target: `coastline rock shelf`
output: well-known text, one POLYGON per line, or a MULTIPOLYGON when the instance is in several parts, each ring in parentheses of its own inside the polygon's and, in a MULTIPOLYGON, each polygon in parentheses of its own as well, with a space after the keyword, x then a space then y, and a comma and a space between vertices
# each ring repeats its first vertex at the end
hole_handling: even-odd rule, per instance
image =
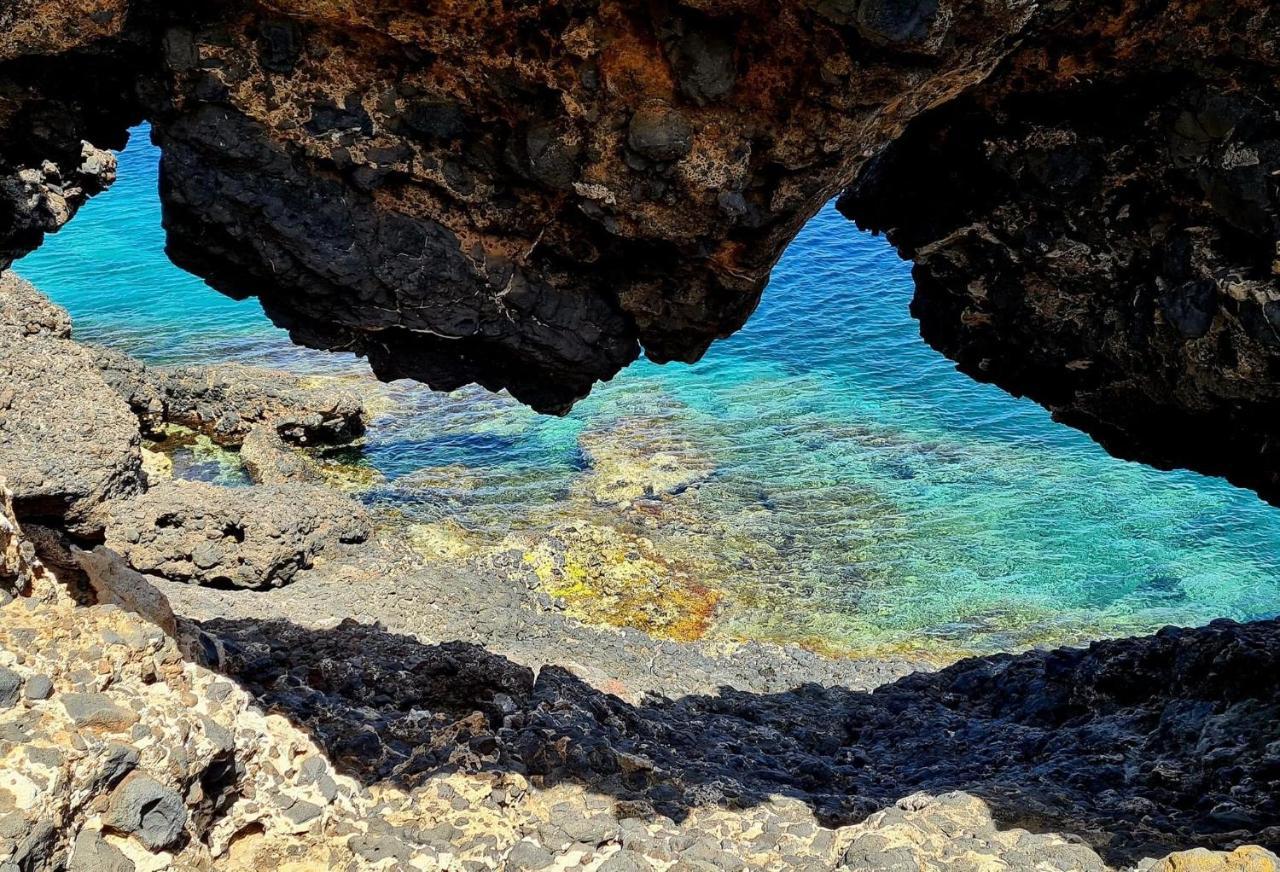
POLYGON ((232 295, 254 295, 298 343, 361 352, 381 377, 412 377, 444 389, 475 381, 558 413, 644 352, 655 361, 694 360, 751 315, 777 257, 810 215, 841 191, 843 211, 864 226, 882 230, 916 265, 916 312, 926 339, 975 376, 1032 397, 1121 456, 1223 476, 1280 500, 1280 281, 1280 185, 1280 10, 1268 0, 1078 0, 1057 3, 953 0, 716 0, 435 5, 396 0, 244 0, 177 7, 152 0, 21 0, 0 11, 0 265, 37 244, 114 176, 109 152, 144 117, 163 151, 162 190, 171 257, 232 295))
MULTIPOLYGON (((170 257, 230 296, 254 296, 298 344, 363 354, 378 377, 505 390, 542 412, 560 413, 637 358, 692 362, 751 316, 778 257, 806 220, 829 200, 915 261, 915 311, 926 339, 975 377, 1032 397, 1121 456, 1223 476, 1280 505, 1280 14, 1273 0, 565 0, 450 3, 419 0, 7 0, 0 8, 0 872, 410 870, 964 870, 1277 872, 1280 835, 1280 622, 1224 622, 1076 648, 972 658, 939 671, 902 659, 842 661, 760 643, 687 644, 580 624, 537 585, 425 563, 405 530, 384 529, 337 485, 314 445, 350 447, 365 429, 365 405, 343 389, 242 367, 165 369, 74 341, 68 315, 6 269, 111 184, 128 128, 146 119, 162 153, 161 194, 170 257), (234 458, 241 484, 182 481, 164 444, 234 458)), ((587 444, 597 503, 628 502, 636 491, 605 471, 628 464, 587 444)), ((680 492, 714 471, 672 462, 641 490, 680 492)), ((551 575, 572 557, 553 548, 521 571, 551 575)))

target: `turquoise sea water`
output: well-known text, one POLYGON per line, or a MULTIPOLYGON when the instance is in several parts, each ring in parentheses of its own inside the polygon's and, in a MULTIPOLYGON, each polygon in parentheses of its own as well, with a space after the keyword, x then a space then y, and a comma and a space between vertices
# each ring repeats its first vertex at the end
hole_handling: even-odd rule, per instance
MULTIPOLYGON (((637 364, 595 393, 564 419, 541 418, 507 398, 469 389, 442 396, 407 384, 395 388, 395 409, 375 422, 362 458, 388 478, 366 498, 421 523, 451 519, 479 540, 496 542, 512 532, 535 533, 572 520, 602 524, 647 537, 678 566, 705 573, 723 595, 713 634, 806 642, 856 653, 919 648, 961 653, 1066 642, 1228 617, 1247 620, 1280 613, 1280 512, 1221 482, 1184 472, 1164 473, 1112 459, 1084 436, 1057 424, 1037 405, 970 381, 922 342, 908 312, 910 272, 883 240, 862 234, 828 207, 807 226, 779 264, 762 306, 747 327, 692 366, 637 364), (713 473, 669 508, 642 517, 583 500, 584 448, 640 458, 660 451, 713 473)), ((121 158, 120 181, 16 269, 73 313, 79 339, 114 345, 153 362, 202 362, 231 359, 312 373, 361 372, 353 358, 295 348, 262 315, 256 301, 231 301, 165 259, 156 190, 156 151, 141 132, 121 158)))

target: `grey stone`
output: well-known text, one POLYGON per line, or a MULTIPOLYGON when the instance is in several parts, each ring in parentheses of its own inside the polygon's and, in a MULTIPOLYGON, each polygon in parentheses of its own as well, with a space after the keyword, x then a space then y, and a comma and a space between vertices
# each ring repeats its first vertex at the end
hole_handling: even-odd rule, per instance
POLYGON ((909 847, 896 847, 883 850, 876 848, 868 850, 860 844, 861 839, 851 846, 842 859, 841 869, 858 870, 878 870, 878 872, 922 872, 909 847))
POLYGON ((48 820, 39 820, 32 825, 21 839, 17 841, 8 860, 4 863, 0 863, 0 872, 32 872, 56 867, 61 864, 55 861, 57 850, 57 833, 52 823, 48 820))
POLYGON ((214 743, 220 752, 228 752, 235 749, 235 740, 230 730, 211 718, 201 715, 200 720, 205 736, 214 743))
POLYGON ((107 822, 112 828, 134 836, 149 850, 160 850, 175 844, 182 834, 187 822, 188 813, 181 797, 177 792, 145 776, 138 775, 123 782, 112 794, 107 815, 107 822))
POLYGON ((296 825, 303 825, 319 817, 323 810, 319 805, 303 800, 297 800, 283 811, 286 818, 296 825))
POLYGON ((403 863, 408 861, 412 853, 409 846, 401 840, 390 835, 356 835, 349 840, 349 845, 354 852, 370 863, 379 863, 388 859, 393 859, 403 863))
POLYGON ((16 839, 26 832, 28 825, 27 821, 21 812, 11 812, 0 816, 0 838, 9 839, 16 839))
POLYGON ((315 779, 315 786, 326 801, 333 801, 336 797, 338 793, 338 786, 335 779, 325 772, 315 779))
POLYGON ((524 872, 524 870, 542 870, 554 864, 554 857, 547 849, 533 842, 526 840, 522 840, 515 845, 507 855, 505 867, 513 872, 524 872))
POLYGON ((126 775, 137 767, 140 756, 139 751, 131 746, 112 742, 104 751, 99 758, 99 766, 100 772, 96 780, 100 787, 112 787, 126 775))
POLYGON ((82 828, 73 845, 68 872, 133 872, 136 865, 117 848, 107 843, 97 831, 82 828))
POLYGON ((23 681, 20 675, 4 667, 0 667, 0 709, 6 709, 11 707, 18 701, 22 687, 23 681))
POLYGON ((60 699, 68 715, 78 727, 94 727, 112 730, 124 730, 138 721, 138 715, 116 704, 110 695, 93 692, 61 694, 60 699))
POLYGON ((612 816, 605 814, 583 815, 579 809, 568 814, 558 815, 552 818, 570 839, 590 845, 598 845, 616 838, 619 833, 618 822, 612 816))
POLYGON ((606 859, 599 867, 597 872, 650 872, 654 867, 643 855, 631 850, 624 849, 606 859))

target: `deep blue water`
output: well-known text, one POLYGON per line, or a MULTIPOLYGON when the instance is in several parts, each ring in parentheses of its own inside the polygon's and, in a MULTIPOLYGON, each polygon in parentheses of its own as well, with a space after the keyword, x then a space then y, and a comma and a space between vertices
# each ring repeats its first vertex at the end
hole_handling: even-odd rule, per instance
MULTIPOLYGON (((964 377, 922 342, 907 309, 911 291, 909 271, 883 240, 861 234, 829 207, 811 221, 782 259, 760 309, 747 327, 692 366, 636 364, 561 419, 541 418, 507 398, 469 389, 442 396, 407 384, 394 388, 395 407, 375 423, 364 458, 388 478, 368 499, 401 510, 406 522, 455 521, 480 540, 496 542, 511 532, 531 534, 571 520, 641 530, 678 564, 704 574, 725 593, 717 634, 824 643, 859 652, 899 648, 982 651, 1152 630, 1166 623, 1199 624, 1216 617, 1257 618, 1280 613, 1280 514, 1250 494, 1188 472, 1161 473, 1111 458, 1083 435, 1055 424, 1040 407, 964 377), (715 468, 712 477, 641 529, 632 517, 581 498, 585 446, 638 454, 662 452, 715 468)), ((361 373, 353 358, 296 349, 265 319, 255 301, 232 301, 172 266, 164 256, 156 188, 157 151, 139 134, 121 158, 120 181, 16 269, 74 314, 78 338, 113 345, 155 362, 197 362, 232 359, 313 373, 361 373)))

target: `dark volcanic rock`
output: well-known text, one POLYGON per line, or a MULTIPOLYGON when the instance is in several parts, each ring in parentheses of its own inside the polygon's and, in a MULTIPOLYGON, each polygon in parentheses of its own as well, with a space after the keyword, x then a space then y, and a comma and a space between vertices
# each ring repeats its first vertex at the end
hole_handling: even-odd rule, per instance
POLYGON ((187 822, 188 812, 182 797, 175 791, 147 777, 138 775, 125 780, 112 794, 106 821, 111 828, 135 837, 148 849, 154 851, 169 847, 182 835, 187 822))
MULTIPOLYGON (((880 810, 897 821, 911 811, 973 802, 956 796, 908 797, 913 791, 962 791, 985 801, 996 821, 986 831, 947 831, 957 852, 1018 827, 1078 833, 1117 867, 1192 844, 1228 847, 1251 841, 1272 844, 1280 826, 1280 751, 1275 726, 1280 715, 1280 622, 1219 623, 1197 630, 1166 629, 1151 637, 1103 642, 1084 648, 967 660, 935 674, 913 674, 869 693, 812 684, 770 695, 733 690, 674 699, 652 696, 637 706, 595 689, 561 667, 547 665, 537 674, 470 644, 429 645, 352 621, 317 632, 279 621, 215 620, 204 626, 225 644, 225 668, 272 710, 290 715, 317 737, 341 770, 371 784, 386 781, 410 788, 442 770, 510 770, 525 773, 546 787, 569 780, 616 798, 619 808, 647 808, 677 820, 707 803, 746 811, 778 794, 804 799, 829 825, 859 821, 880 810)), ((1084 847, 1058 845, 1055 857, 1007 856, 1012 868, 1101 869, 1084 847)), ((848 849, 851 868, 894 868, 888 855, 858 866, 886 845, 868 836, 848 849)), ((613 819, 578 819, 559 823, 575 831, 565 837, 594 840, 613 819)))
POLYGON ((1280 162, 1280 117, 1258 97, 1226 82, 1185 89, 1180 73, 1156 67, 1141 83, 1106 78, 1088 86, 1060 81, 1026 69, 1027 94, 989 86, 915 121, 900 139, 867 167, 839 204, 865 227, 885 231, 903 255, 915 260, 916 295, 912 307, 925 338, 971 376, 1037 399, 1061 421, 1089 432, 1113 453, 1166 468, 1184 466, 1224 477, 1280 501, 1280 445, 1274 435, 1280 416, 1280 259, 1280 188, 1273 179, 1280 162))
POLYGON ((265 424, 282 439, 294 445, 348 443, 365 431, 365 411, 361 402, 354 394, 329 386, 306 386, 297 377, 287 373, 236 365, 169 369, 147 368, 147 381, 163 403, 165 421, 206 433, 218 444, 240 446, 255 427, 265 424))
POLYGON ((91 148, 118 145, 128 124, 147 115, 162 151, 162 193, 171 256, 231 295, 254 295, 298 343, 363 353, 382 378, 412 377, 444 389, 470 382, 503 389, 543 411, 559 412, 644 352, 654 361, 691 360, 745 323, 782 249, 822 202, 847 187, 844 210, 866 226, 888 230, 901 251, 917 261, 917 312, 926 338, 972 374, 1033 397, 1122 455, 1221 474, 1280 500, 1277 412, 1280 300, 1277 276, 1280 10, 1268 0, 1069 0, 1059 3, 980 3, 967 0, 860 0, 541 3, 451 5, 448 15, 407 0, 376 0, 358 5, 290 0, 230 0, 197 13, 153 0, 99 0, 92 26, 77 24, 78 0, 24 0, 6 9, 0 44, 0 266, 66 220, 78 202, 110 180, 109 159, 91 148))

